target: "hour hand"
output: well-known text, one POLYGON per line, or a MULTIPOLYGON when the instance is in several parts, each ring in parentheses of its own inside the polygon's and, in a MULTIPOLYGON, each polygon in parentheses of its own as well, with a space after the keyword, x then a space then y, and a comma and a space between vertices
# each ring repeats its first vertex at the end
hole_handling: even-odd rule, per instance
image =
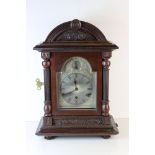
POLYGON ((73 93, 75 90, 74 88, 74 90, 67 92, 62 93, 63 96, 69 95, 73 93))

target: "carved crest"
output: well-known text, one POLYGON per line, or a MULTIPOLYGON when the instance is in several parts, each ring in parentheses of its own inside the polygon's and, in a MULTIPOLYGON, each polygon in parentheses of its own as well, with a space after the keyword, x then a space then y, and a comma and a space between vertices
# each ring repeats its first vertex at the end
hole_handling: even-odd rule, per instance
POLYGON ((76 20, 71 21, 70 25, 71 29, 73 29, 77 30, 81 28, 81 22, 79 20, 75 19, 76 20))
POLYGON ((106 39, 102 32, 96 27, 93 25, 83 21, 80 21, 76 19, 72 20, 74 21, 70 21, 62 24, 58 26, 52 31, 50 33, 45 41, 46 42, 48 43, 56 41, 89 41, 95 41, 93 40, 100 41, 106 41, 106 39))

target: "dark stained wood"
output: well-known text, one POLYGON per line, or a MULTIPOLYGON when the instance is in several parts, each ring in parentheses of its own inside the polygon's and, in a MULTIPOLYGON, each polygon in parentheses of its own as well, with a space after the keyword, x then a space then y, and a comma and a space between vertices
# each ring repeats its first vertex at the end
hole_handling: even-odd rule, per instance
MULTIPOLYGON (((57 26, 56 28, 51 31, 44 42, 34 47, 34 50, 37 50, 41 52, 46 50, 50 52, 57 52, 61 51, 61 52, 65 51, 62 49, 65 48, 70 51, 70 47, 72 49, 74 48, 73 52, 77 50, 83 52, 84 49, 85 50, 89 51, 89 49, 96 48, 101 49, 104 51, 109 49, 111 50, 118 49, 118 46, 108 41, 105 36, 98 28, 91 24, 86 22, 77 20, 72 20, 74 21, 66 22, 57 26), (83 48, 83 50, 79 50, 79 48, 83 48)), ((90 51, 93 52, 93 50, 90 51)))
POLYGON ((100 41, 107 41, 104 35, 98 28, 91 24, 83 21, 80 21, 76 19, 75 19, 72 21, 66 22, 62 24, 59 25, 50 32, 45 41, 45 42, 49 43, 55 41, 60 41, 60 38, 61 36, 65 36, 61 41, 87 41, 85 40, 93 41, 91 40, 100 41))
MULTIPOLYGON (((93 123, 91 126, 93 127, 88 127, 88 121, 91 123, 89 120, 90 120, 90 118, 89 116, 85 116, 85 123, 82 124, 82 126, 78 127, 77 121, 76 121, 72 123, 72 127, 63 126, 63 123, 61 127, 60 125, 62 124, 56 124, 55 125, 54 120, 58 118, 57 117, 51 118, 53 117, 43 118, 42 118, 39 124, 38 128, 36 132, 36 135, 51 136, 105 136, 114 135, 118 134, 118 130, 115 122, 114 121, 113 117, 111 115, 107 116, 100 116, 104 119, 103 120, 107 119, 108 121, 109 122, 103 121, 102 125, 99 121, 98 124, 101 126, 99 127, 93 126, 93 123)), ((61 120, 64 120, 66 123, 67 121, 68 117, 66 116, 62 116, 61 120)), ((94 119, 93 116, 91 117, 95 120, 97 117, 94 116, 94 119)), ((70 125, 70 120, 68 124, 70 125)))
POLYGON ((43 58, 44 60, 42 63, 42 65, 44 69, 44 99, 45 97, 44 106, 44 116, 51 116, 52 107, 51 104, 51 88, 50 90, 51 86, 51 82, 50 77, 51 77, 50 66, 50 53, 48 52, 44 53, 41 53, 42 60, 43 58))
POLYGON ((55 139, 57 137, 53 136, 45 136, 44 138, 48 140, 55 139))
POLYGON ((101 136, 105 139, 108 139, 112 136, 108 135, 101 136))
POLYGON ((109 59, 111 58, 113 50, 118 49, 118 46, 108 41, 102 32, 98 28, 91 24, 86 22, 75 19, 75 20, 64 23, 59 25, 51 31, 43 43, 36 45, 33 49, 41 52, 41 56, 44 60, 42 64, 44 68, 45 98, 44 112, 45 113, 40 122, 37 130, 36 135, 40 135, 45 136, 45 139, 52 139, 58 136, 101 136, 104 138, 108 138, 112 135, 118 134, 117 124, 109 113, 109 69, 110 63, 109 59), (59 72, 64 62, 68 59, 73 56, 77 56, 85 58, 91 65, 93 71, 97 73, 97 107, 95 110, 91 109, 61 109, 61 110, 57 108, 57 84, 56 86, 57 80, 56 73, 59 72))
POLYGON ((112 54, 111 52, 102 52, 102 72, 103 82, 102 80, 103 91, 102 96, 103 94, 102 99, 102 113, 104 116, 108 116, 109 114, 110 109, 109 102, 109 71, 110 63, 109 59, 111 58, 112 54))
POLYGON ((102 66, 103 70, 102 68, 103 83, 102 81, 103 87, 103 99, 102 103, 103 101, 102 105, 103 103, 102 110, 102 114, 106 116, 109 115, 109 109, 110 111, 109 104, 109 74, 110 60, 109 62, 108 58, 104 58, 102 63, 103 67, 102 66))
MULTIPOLYGON (((50 52, 62 52, 65 47, 65 51, 67 48, 67 53, 70 48, 75 49, 70 52, 75 52, 80 49, 78 48, 83 48, 83 50, 87 50, 88 53, 90 48, 91 52, 95 52, 94 49, 99 49, 104 51, 109 49, 114 50, 114 49, 118 49, 118 47, 114 44, 107 42, 96 42, 88 41, 86 42, 82 41, 78 42, 80 41, 75 41, 59 42, 55 41, 57 42, 53 42, 49 44, 50 43, 43 43, 39 45, 36 45, 34 48, 34 50, 37 50, 41 52, 46 50, 50 52)), ((79 52, 84 52, 80 50, 79 52)))

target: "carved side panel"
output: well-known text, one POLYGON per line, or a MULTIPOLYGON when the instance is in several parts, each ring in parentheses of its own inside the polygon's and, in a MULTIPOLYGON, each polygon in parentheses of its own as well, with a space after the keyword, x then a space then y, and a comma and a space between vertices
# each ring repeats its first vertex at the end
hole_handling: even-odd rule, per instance
POLYGON ((53 125, 53 121, 52 117, 43 117, 43 127, 47 129, 47 128, 51 128, 53 125))
POLYGON ((110 117, 97 116, 93 118, 89 118, 80 116, 78 117, 74 117, 70 116, 70 117, 61 118, 45 117, 43 119, 43 125, 45 129, 48 128, 102 128, 106 125, 109 125, 110 123, 110 117))
POLYGON ((98 119, 82 119, 74 118, 76 119, 72 119, 62 120, 63 119, 54 120, 54 125, 60 128, 62 127, 69 128, 73 127, 76 128, 93 128, 100 127, 104 125, 104 122, 102 118, 98 119))

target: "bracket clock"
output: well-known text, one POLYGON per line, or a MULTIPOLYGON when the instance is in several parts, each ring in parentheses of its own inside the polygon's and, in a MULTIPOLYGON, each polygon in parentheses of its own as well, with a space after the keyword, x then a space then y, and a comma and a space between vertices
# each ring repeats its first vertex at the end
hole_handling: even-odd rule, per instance
MULTIPOLYGON (((108 41, 102 32, 95 26, 89 23, 75 19, 75 20, 63 23, 59 25, 51 31, 44 42, 34 47, 34 50, 41 52, 41 56, 43 60, 42 65, 44 69, 44 93, 45 98, 44 105, 44 115, 41 119, 36 134, 43 136, 47 139, 51 139, 58 136, 101 136, 104 138, 108 138, 112 135, 118 134, 117 124, 109 113, 109 76, 110 58, 114 49, 119 49, 116 45, 108 41)), ((41 82, 37 79, 37 84, 40 89, 41 82)))

